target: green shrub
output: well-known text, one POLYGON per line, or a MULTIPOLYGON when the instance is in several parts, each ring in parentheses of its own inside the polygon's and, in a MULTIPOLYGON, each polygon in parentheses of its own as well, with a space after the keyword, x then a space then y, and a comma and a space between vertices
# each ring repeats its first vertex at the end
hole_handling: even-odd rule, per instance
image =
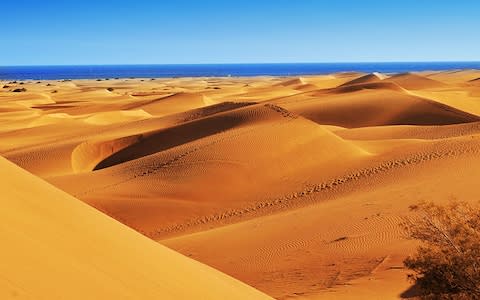
POLYGON ((431 203, 422 203, 410 208, 418 214, 418 218, 413 218, 404 223, 410 238, 418 240, 422 243, 418 248, 416 254, 407 258, 404 263, 407 268, 415 272, 408 277, 422 290, 424 299, 480 299, 480 209, 479 205, 473 206, 463 202, 452 202, 446 206, 442 206, 431 203))

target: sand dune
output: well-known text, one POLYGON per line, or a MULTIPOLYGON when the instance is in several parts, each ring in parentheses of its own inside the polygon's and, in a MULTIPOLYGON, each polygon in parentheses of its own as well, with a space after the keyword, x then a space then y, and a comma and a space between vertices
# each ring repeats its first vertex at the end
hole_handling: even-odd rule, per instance
POLYGON ((359 90, 352 93, 326 94, 318 94, 310 99, 293 101, 286 100, 278 103, 290 111, 295 112, 320 124, 333 125, 351 128, 356 127, 391 125, 444 125, 479 121, 479 117, 431 100, 414 96, 403 92, 375 88, 371 90, 359 90))
POLYGON ((448 86, 446 83, 442 82, 415 74, 409 73, 400 74, 394 75, 387 79, 385 79, 386 81, 393 82, 397 84, 406 89, 411 89, 413 90, 422 89, 443 88, 448 86))
POLYGON ((262 116, 263 112, 255 111, 249 108, 238 111, 215 114, 214 116, 201 119, 168 128, 159 132, 150 132, 143 135, 141 139, 134 145, 130 145, 128 148, 116 153, 102 161, 97 165, 96 169, 108 167, 116 164, 145 156, 210 136, 221 132, 238 128, 247 123, 258 121, 258 117, 262 116))
POLYGON ((448 71, 426 72, 421 72, 420 74, 432 79, 451 84, 464 84, 476 78, 480 77, 480 70, 450 70, 448 71))
POLYGON ((276 85, 285 86, 294 86, 306 84, 306 80, 304 78, 300 77, 292 79, 289 79, 278 84, 276 85))
POLYGON ((231 299, 260 299, 268 297, 241 283, 206 266, 178 254, 144 237, 125 226, 96 211, 65 193, 60 191, 0 157, 2 181, 0 183, 5 196, 2 201, 0 235, 3 242, 2 250, 3 262, 1 266, 0 293, 2 299, 86 299, 90 298, 117 299, 178 299, 182 298, 231 299))
POLYGON ((91 124, 100 125, 125 122, 130 121, 138 120, 151 117, 152 115, 145 111, 141 109, 137 110, 119 111, 113 111, 102 113, 98 113, 88 117, 83 121, 91 124))
MULTIPOLYGON (((215 102, 208 97, 202 94, 191 93, 187 93, 181 92, 166 96, 158 99, 147 101, 143 104, 137 106, 150 114, 155 115, 167 115, 173 113, 192 109, 209 105, 215 104, 215 102)), ((132 109, 132 105, 127 105, 128 109, 132 109)))
POLYGON ((29 174, 1 158, 0 169, 5 196, 0 234, 6 245, 7 264, 0 266, 0 298, 62 298, 161 298, 250 299, 266 297, 255 289, 279 299, 397 299, 410 287, 402 261, 416 246, 405 238, 399 223, 410 214, 408 206, 421 200, 447 201, 451 199, 475 201, 480 198, 476 183, 479 172, 480 136, 480 70, 448 70, 400 74, 390 74, 346 72, 326 75, 294 77, 129 79, 25 82, 0 91, 0 155, 33 174, 29 174), (25 86, 26 92, 14 93, 9 90, 25 86))
POLYGON ((274 197, 292 185, 300 185, 295 181, 296 173, 314 174, 317 168, 326 168, 334 163, 335 156, 342 153, 346 162, 368 155, 367 151, 336 136, 315 123, 289 113, 279 107, 268 105, 254 105, 219 114, 140 137, 133 137, 122 140, 90 145, 95 149, 82 147, 78 151, 78 158, 87 157, 81 153, 104 153, 110 151, 113 144, 122 145, 125 141, 129 146, 106 158, 94 168, 102 170, 89 174, 57 177, 50 179, 53 183, 109 214, 117 217, 136 229, 150 236, 167 234, 181 222, 186 222, 196 215, 198 220, 205 216, 214 215, 219 209, 236 211, 244 204, 254 209, 259 198, 259 192, 269 187, 263 194, 274 197), (135 206, 125 206, 124 197, 125 193, 136 199, 135 206), (222 186, 210 185, 217 178, 222 178, 222 186), (270 171, 260 176, 259 171, 268 167, 270 171), (132 186, 142 186, 141 190, 131 191, 132 186), (156 195, 164 195, 166 201, 160 201, 156 195), (211 197, 212 191, 221 198, 211 197), (72 184, 78 180, 85 185, 72 184), (137 212, 130 216, 131 208, 137 212), (293 153, 302 154, 292 158, 293 153), (191 190, 192 185, 196 187, 195 191, 191 190), (241 145, 250 145, 246 149, 241 145), (290 178, 286 183, 284 178, 290 178))
POLYGON ((383 74, 379 73, 374 72, 376 73, 373 73, 361 76, 355 79, 342 84, 342 86, 348 85, 352 85, 368 83, 377 82, 385 79, 389 77, 383 74))
POLYGON ((429 99, 449 106, 466 112, 472 114, 476 115, 480 115, 480 103, 478 100, 478 95, 476 95, 474 91, 466 91, 458 88, 454 89, 453 88, 446 91, 418 90, 409 92, 413 95, 416 95, 426 99, 429 99))
POLYGON ((332 89, 330 92, 334 94, 339 93, 347 93, 364 90, 379 90, 383 89, 386 90, 390 90, 402 92, 405 92, 405 89, 404 89, 397 84, 392 82, 364 82, 366 83, 346 84, 345 84, 339 87, 332 89))
POLYGON ((217 268, 258 288, 277 298, 286 298, 298 295, 323 295, 326 300, 340 292, 355 297, 359 291, 367 298, 378 298, 397 297, 408 288, 401 260, 413 247, 410 241, 403 240, 399 224, 408 212, 408 205, 427 198, 445 202, 453 196, 469 201, 476 201, 480 193, 474 189, 475 175, 480 170, 476 162, 480 144, 477 139, 473 152, 463 150, 453 143, 449 145, 420 143, 420 154, 407 153, 419 147, 411 145, 395 154, 392 161, 383 155, 376 159, 385 160, 376 166, 362 167, 359 176, 356 170, 334 180, 335 185, 329 187, 326 182, 315 185, 311 183, 297 193, 296 202, 317 203, 298 209, 287 209, 279 213, 228 226, 161 241, 166 245, 217 268), (382 285, 388 284, 381 295, 378 289, 368 289, 368 281, 353 284, 355 288, 350 289, 343 284, 355 277, 381 278, 387 270, 393 270, 394 281, 376 282, 382 285), (268 274, 270 280, 266 281, 259 274, 268 274), (229 256, 222 259, 220 253, 228 252, 229 256), (454 176, 450 172, 455 165, 454 176))
POLYGON ((388 126, 366 127, 351 129, 338 129, 333 132, 338 135, 348 140, 376 140, 399 139, 420 139, 424 140, 443 139, 454 137, 474 135, 480 133, 480 122, 472 122, 474 123, 457 124, 440 126, 388 126))

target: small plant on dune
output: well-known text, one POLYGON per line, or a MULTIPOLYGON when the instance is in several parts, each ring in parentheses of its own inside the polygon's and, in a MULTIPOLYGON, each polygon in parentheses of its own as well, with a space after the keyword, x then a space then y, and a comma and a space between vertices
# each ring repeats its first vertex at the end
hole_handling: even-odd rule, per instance
POLYGON ((114 88, 110 87, 106 89, 111 92, 114 91, 114 88))
POLYGON ((418 218, 411 219, 403 224, 410 238, 418 240, 423 243, 418 247, 416 254, 407 258, 404 262, 405 266, 415 273, 408 276, 421 290, 423 299, 480 299, 480 209, 478 205, 473 206, 463 202, 452 202, 444 206, 428 203, 423 203, 410 207, 413 211, 417 212, 418 218))
POLYGON ((25 92, 28 90, 25 88, 18 88, 16 89, 15 89, 11 92, 25 92))

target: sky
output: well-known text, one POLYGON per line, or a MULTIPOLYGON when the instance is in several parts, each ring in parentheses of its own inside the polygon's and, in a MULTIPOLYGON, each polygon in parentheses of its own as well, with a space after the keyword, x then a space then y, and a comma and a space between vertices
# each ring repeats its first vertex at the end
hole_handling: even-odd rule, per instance
POLYGON ((18 0, 1 2, 0 25, 3 34, 0 40, 0 65, 156 64, 237 63, 328 62, 431 61, 480 61, 480 55, 480 1, 476 0, 334 0, 190 0, 125 0, 63 0, 18 0))

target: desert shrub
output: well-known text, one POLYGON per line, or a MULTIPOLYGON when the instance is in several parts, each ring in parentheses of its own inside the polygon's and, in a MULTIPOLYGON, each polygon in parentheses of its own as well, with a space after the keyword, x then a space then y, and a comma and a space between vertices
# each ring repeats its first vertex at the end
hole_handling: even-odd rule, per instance
POLYGON ((7 85, 4 85, 3 88, 9 88, 11 86, 7 85))
POLYGON ((11 92, 25 92, 28 90, 25 88, 18 88, 16 89, 15 89, 11 92))
POLYGON ((114 91, 114 88, 110 87, 108 87, 107 90, 111 92, 114 91))
POLYGON ((463 202, 452 202, 444 206, 428 203, 422 203, 410 208, 417 213, 418 218, 413 218, 403 224, 410 238, 419 240, 421 244, 414 255, 407 258, 404 263, 407 268, 415 272, 408 277, 419 287, 423 294, 422 298, 427 299, 480 299, 480 209, 478 205, 472 206, 463 202))

